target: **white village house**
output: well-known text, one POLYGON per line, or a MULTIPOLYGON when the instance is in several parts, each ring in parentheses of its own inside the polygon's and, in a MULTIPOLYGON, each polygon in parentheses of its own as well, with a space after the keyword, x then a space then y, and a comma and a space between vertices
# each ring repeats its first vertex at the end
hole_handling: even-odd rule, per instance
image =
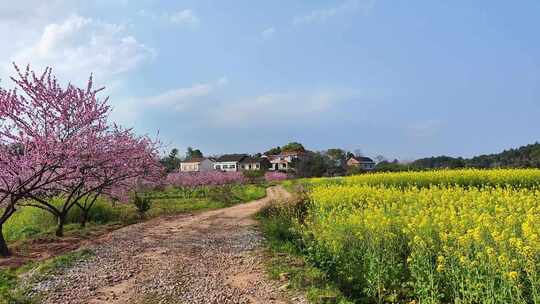
MULTIPOLYGON (((248 154, 229 154, 223 155, 217 158, 210 158, 206 157, 200 158, 194 158, 182 161, 179 168, 180 172, 194 172, 209 171, 213 170, 229 172, 261 170, 280 171, 294 171, 293 162, 302 157, 303 153, 299 152, 284 152, 274 155, 263 155, 261 158, 249 156, 248 154)), ((375 162, 370 157, 352 156, 347 159, 346 163, 348 167, 356 167, 367 171, 374 170, 375 166, 375 162)))
POLYGON ((214 170, 214 159, 210 158, 194 158, 180 162, 180 171, 183 172, 197 172, 214 170))
POLYGON ((267 159, 252 157, 246 154, 230 154, 226 155, 223 155, 216 159, 213 165, 215 170, 231 172, 232 171, 251 171, 262 170, 268 168, 269 164, 267 159))
POLYGON ((255 157, 248 156, 246 157, 240 161, 239 165, 239 169, 243 171, 250 171, 265 170, 269 168, 270 164, 266 158, 263 158, 255 157))
POLYGON ((353 156, 348 158, 347 162, 347 166, 352 167, 357 167, 364 170, 369 171, 374 169, 375 167, 375 163, 371 158, 367 157, 355 156, 353 156))
POLYGON ((239 164, 243 159, 247 157, 247 155, 245 154, 226 154, 228 155, 223 155, 217 158, 214 164, 213 165, 214 169, 220 171, 232 172, 239 171, 239 164))
POLYGON ((298 158, 302 156, 300 152, 282 152, 282 153, 275 155, 264 155, 263 157, 269 159, 267 160, 271 163, 270 164, 269 170, 274 171, 288 171, 293 170, 292 165, 293 161, 298 158))

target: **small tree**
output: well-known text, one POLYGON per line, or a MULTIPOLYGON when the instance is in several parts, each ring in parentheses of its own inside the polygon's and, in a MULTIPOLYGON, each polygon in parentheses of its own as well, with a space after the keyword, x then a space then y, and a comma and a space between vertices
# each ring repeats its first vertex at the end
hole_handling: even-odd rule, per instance
POLYGON ((277 146, 278 147, 272 148, 264 153, 266 155, 276 155, 281 153, 282 152, 281 147, 277 146))
POLYGON ((329 163, 329 159, 324 155, 320 153, 316 152, 307 152, 304 156, 294 161, 293 164, 297 177, 319 177, 325 175, 328 169, 329 163))
POLYGON ((281 152, 304 152, 306 151, 304 147, 301 143, 295 142, 291 142, 281 147, 281 152))
POLYGON ((86 183, 87 195, 83 198, 77 199, 75 205, 79 207, 82 213, 81 220, 81 225, 85 226, 89 213, 99 195, 109 193, 124 194, 123 197, 116 195, 121 201, 125 196, 127 193, 137 188, 141 188, 141 184, 151 185, 157 185, 164 177, 164 170, 157 160, 157 143, 144 136, 137 137, 129 130, 125 130, 115 127, 109 135, 109 142, 107 146, 108 150, 103 151, 108 157, 102 155, 101 160, 86 177, 86 183))
POLYGON ((177 148, 173 148, 169 154, 169 155, 165 157, 160 160, 161 163, 165 168, 167 172, 168 173, 176 171, 180 166, 180 162, 181 162, 180 158, 178 156, 179 152, 177 148))
POLYGON ((135 193, 134 198, 133 204, 134 204, 141 218, 144 218, 145 214, 151 207, 151 201, 149 197, 147 196, 142 196, 137 193, 135 193))
POLYGON ((203 153, 198 149, 195 149, 191 147, 188 147, 186 153, 186 159, 201 158, 203 157, 203 153))
POLYGON ((344 174, 346 171, 346 153, 343 149, 335 148, 333 149, 328 149, 324 155, 328 158, 327 174, 331 176, 344 174))
POLYGON ((386 157, 385 157, 382 155, 378 155, 375 157, 375 161, 378 163, 385 161, 387 161, 386 157))

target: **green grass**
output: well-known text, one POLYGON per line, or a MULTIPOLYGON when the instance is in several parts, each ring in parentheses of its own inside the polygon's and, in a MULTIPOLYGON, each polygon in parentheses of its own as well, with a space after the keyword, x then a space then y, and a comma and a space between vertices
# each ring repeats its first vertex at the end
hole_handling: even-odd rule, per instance
MULTIPOLYGON (((265 196, 265 185, 235 185, 224 187, 207 187, 203 189, 194 190, 170 188, 163 191, 154 191, 148 195, 152 198, 151 208, 146 214, 146 218, 190 212, 209 210, 227 207, 236 204, 261 198, 265 196)), ((97 230, 105 230, 138 222, 141 218, 133 204, 113 204, 104 199, 99 199, 90 211, 89 222, 85 229, 81 229, 78 224, 81 214, 80 209, 75 207, 70 211, 65 229, 65 235, 78 235, 83 236, 97 230)), ((43 237, 53 237, 56 225, 56 220, 51 214, 41 209, 30 207, 22 207, 4 224, 3 229, 5 238, 10 243, 43 237)))
POLYGON ((269 255, 266 266, 267 271, 270 278, 276 280, 282 280, 286 275, 288 287, 305 293, 308 300, 312 303, 322 304, 331 303, 348 304, 353 302, 349 301, 341 292, 337 286, 330 280, 325 272, 307 262, 303 255, 305 250, 300 228, 300 223, 306 206, 301 202, 286 204, 278 203, 265 208, 257 215, 261 223, 261 227, 266 239, 269 255))
POLYGON ((189 199, 167 198, 163 198, 161 199, 156 199, 152 200, 152 206, 147 213, 147 217, 155 217, 163 215, 170 215, 189 212, 209 210, 221 208, 228 206, 223 202, 218 201, 214 201, 207 199, 189 199))
MULTIPOLYGON (((22 295, 18 294, 17 289, 18 283, 18 279, 16 273, 12 270, 0 270, 0 304, 15 303, 25 303, 22 295)), ((27 300, 26 303, 30 303, 27 300)))
MULTIPOLYGON (((29 207, 22 207, 4 224, 3 229, 5 238, 9 242, 22 241, 47 236, 53 236, 56 225, 56 220, 54 216, 48 212, 37 208, 29 207)), ((138 216, 135 208, 130 204, 123 205, 119 204, 115 206, 104 200, 99 200, 90 212, 90 220, 87 228, 81 230, 78 223, 80 216, 80 210, 75 206, 68 215, 67 224, 65 227, 66 234, 75 233, 79 230, 82 234, 98 226, 108 224, 130 224, 138 221, 138 216)))
POLYGON ((269 277, 274 280, 281 280, 283 275, 286 275, 288 287, 294 290, 302 291, 310 303, 324 304, 329 303, 349 304, 352 303, 343 296, 337 287, 330 282, 325 273, 317 268, 310 265, 299 255, 289 254, 282 252, 272 251, 266 265, 269 277))
POLYGON ((265 183, 260 185, 251 185, 237 186, 232 188, 233 195, 234 194, 237 198, 239 203, 240 202, 245 202, 259 199, 265 197, 266 193, 266 187, 265 183))

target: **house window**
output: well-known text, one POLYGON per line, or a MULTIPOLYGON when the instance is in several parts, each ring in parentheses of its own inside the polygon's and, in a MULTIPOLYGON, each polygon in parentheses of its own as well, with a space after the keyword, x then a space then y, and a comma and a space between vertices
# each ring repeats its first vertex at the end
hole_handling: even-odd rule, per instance
POLYGON ((260 167, 259 163, 258 165, 257 163, 255 166, 256 169, 259 169, 260 167))
POLYGON ((215 169, 220 170, 221 170, 221 165, 217 165, 216 164, 215 169))

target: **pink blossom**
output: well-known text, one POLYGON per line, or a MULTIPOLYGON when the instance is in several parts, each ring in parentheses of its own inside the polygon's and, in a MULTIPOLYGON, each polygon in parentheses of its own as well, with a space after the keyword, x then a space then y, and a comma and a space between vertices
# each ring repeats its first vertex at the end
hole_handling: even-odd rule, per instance
POLYGON ((184 172, 172 173, 168 174, 166 181, 167 185, 178 187, 194 187, 201 186, 235 184, 241 184, 246 182, 244 175, 240 172, 232 172, 210 171, 206 171, 202 172, 184 172))
POLYGON ((265 180, 269 182, 274 181, 279 181, 288 179, 289 177, 286 173, 274 171, 269 171, 271 172, 266 172, 264 178, 265 176, 265 180))
MULTIPOLYGON (((96 96, 102 89, 94 89, 91 76, 85 89, 78 88, 70 84, 62 88, 49 67, 39 77, 27 67, 24 72, 15 67, 18 77, 12 79, 21 93, 16 89, 8 91, 0 88, 0 199, 7 211, 0 219, 0 225, 14 212, 16 204, 24 197, 24 205, 37 207, 50 212, 58 219, 58 235, 62 235, 62 228, 67 214, 72 207, 77 206, 86 211, 91 208, 96 198, 101 194, 127 192, 148 182, 155 182, 163 176, 161 166, 158 162, 157 143, 146 137, 135 136, 131 130, 122 129, 108 121, 110 109, 107 104, 108 98, 100 99, 96 96), (62 205, 51 204, 52 198, 59 196, 64 199, 62 205)), ((0 251, 2 243, 0 238, 0 251)))

